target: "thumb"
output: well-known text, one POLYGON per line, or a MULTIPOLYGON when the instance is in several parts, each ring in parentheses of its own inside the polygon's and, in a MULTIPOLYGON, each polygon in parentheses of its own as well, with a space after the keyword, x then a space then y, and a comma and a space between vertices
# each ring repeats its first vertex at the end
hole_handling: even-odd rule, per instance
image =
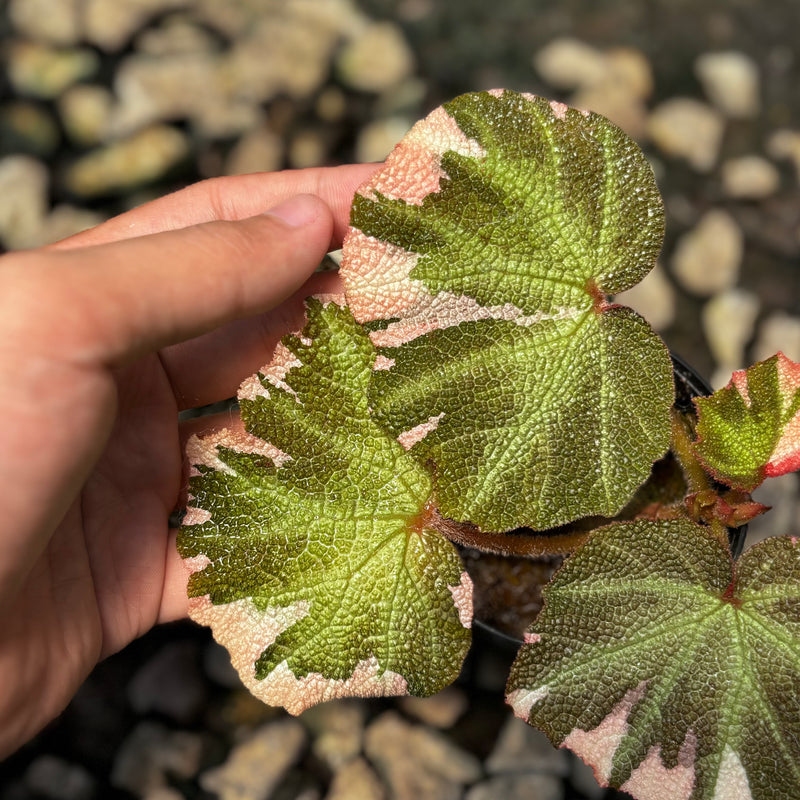
MULTIPOLYGON (((333 224, 331 210, 313 195, 299 195, 268 212, 238 221, 215 221, 180 229, 97 246, 47 253, 47 295, 55 301, 62 324, 58 326, 59 350, 86 364, 117 365, 145 352, 197 336, 232 320, 260 313, 279 304, 305 283, 330 246, 333 224)), ((52 334, 56 326, 45 326, 52 334)))

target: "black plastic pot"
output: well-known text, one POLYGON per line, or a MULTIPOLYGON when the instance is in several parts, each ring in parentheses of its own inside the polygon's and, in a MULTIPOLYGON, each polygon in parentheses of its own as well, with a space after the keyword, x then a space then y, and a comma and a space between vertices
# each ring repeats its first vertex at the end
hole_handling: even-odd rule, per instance
MULTIPOLYGON (((462 557, 474 583, 475 627, 488 632, 494 641, 516 648, 521 644, 523 631, 537 615, 541 605, 541 590, 566 557, 566 552, 533 558, 516 556, 512 557, 490 554, 467 548, 461 548, 462 557)), ((697 372, 680 357, 672 355, 676 393, 674 407, 684 414, 694 414, 693 398, 712 394, 712 388, 697 372)), ((669 455, 655 465, 650 481, 656 486, 661 482, 667 483, 679 469, 669 455)), ((747 529, 747 525, 729 529, 729 536, 732 553, 736 558, 742 551, 747 529)), ((584 531, 604 522, 600 519, 586 521, 584 531)), ((576 530, 581 533, 580 522, 576 530)))
MULTIPOLYGON (((713 390, 709 383, 679 356, 671 354, 675 378, 676 392, 674 407, 683 413, 692 413, 694 409, 693 398, 711 395, 713 390)), ((731 549, 734 558, 738 558, 744 547, 748 526, 744 525, 737 528, 729 528, 728 532, 731 549)), ((714 483, 717 488, 723 488, 720 484, 714 483)))

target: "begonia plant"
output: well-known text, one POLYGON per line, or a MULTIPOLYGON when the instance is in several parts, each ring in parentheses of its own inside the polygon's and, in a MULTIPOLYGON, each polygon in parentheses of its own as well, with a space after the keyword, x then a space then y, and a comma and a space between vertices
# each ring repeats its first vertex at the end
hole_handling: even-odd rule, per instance
POLYGON ((544 589, 544 608, 528 629, 509 677, 507 699, 515 713, 593 766, 598 780, 645 800, 761 800, 800 797, 800 543, 787 537, 765 540, 734 561, 727 529, 762 510, 748 495, 762 480, 800 467, 800 367, 781 354, 734 375, 728 387, 696 402, 696 414, 676 414, 670 352, 644 319, 611 298, 640 281, 654 265, 662 244, 665 214, 651 168, 638 146, 605 118, 529 95, 500 90, 459 96, 416 124, 354 200, 341 266, 344 294, 309 299, 305 329, 286 336, 260 372, 244 380, 238 395, 243 426, 190 440, 190 504, 177 544, 188 567, 191 617, 210 626, 253 694, 294 713, 332 697, 432 694, 456 679, 470 643, 473 586, 454 541, 497 552, 579 519, 601 518, 544 589), (671 502, 643 505, 634 518, 617 519, 669 449, 684 475, 685 492, 671 502))

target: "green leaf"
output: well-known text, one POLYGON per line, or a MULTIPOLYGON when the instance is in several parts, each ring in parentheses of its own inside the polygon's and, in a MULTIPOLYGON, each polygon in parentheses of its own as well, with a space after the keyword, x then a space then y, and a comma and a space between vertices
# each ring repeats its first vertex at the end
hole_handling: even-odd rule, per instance
POLYGON ((544 610, 529 632, 510 674, 507 699, 519 716, 545 731, 555 745, 568 747, 593 766, 600 783, 620 788, 641 800, 792 800, 800 791, 800 723, 796 703, 800 680, 800 542, 787 537, 766 540, 747 551, 734 566, 727 548, 703 528, 687 521, 618 523, 601 529, 571 556, 544 592, 544 610))
POLYGON ((446 516, 497 531, 524 525, 544 529, 590 514, 613 515, 621 509, 669 445, 668 411, 673 397, 671 364, 665 346, 647 324, 629 309, 608 304, 605 296, 631 287, 653 267, 662 242, 663 208, 650 167, 638 147, 607 119, 527 95, 498 90, 460 96, 417 124, 354 201, 341 269, 350 308, 361 322, 384 322, 370 333, 384 358, 370 392, 376 413, 390 430, 413 444, 412 454, 435 469, 438 506, 446 516))
POLYGON ((699 458, 716 479, 738 489, 750 492, 767 477, 780 475, 800 469, 800 363, 793 362, 782 353, 778 354, 747 369, 735 372, 729 384, 709 397, 696 399, 698 419, 696 429, 698 438, 695 449, 699 458))
POLYGON ((212 627, 215 637, 231 651, 232 660, 246 684, 259 698, 297 713, 316 702, 344 695, 432 694, 455 679, 470 642, 471 585, 453 545, 425 525, 431 482, 424 469, 372 420, 366 396, 376 353, 366 334, 346 309, 312 300, 308 306, 308 324, 301 335, 285 337, 271 364, 243 384, 239 394, 245 431, 226 431, 191 441, 187 451, 195 473, 190 479, 191 508, 177 543, 192 573, 189 584, 191 617, 212 627))

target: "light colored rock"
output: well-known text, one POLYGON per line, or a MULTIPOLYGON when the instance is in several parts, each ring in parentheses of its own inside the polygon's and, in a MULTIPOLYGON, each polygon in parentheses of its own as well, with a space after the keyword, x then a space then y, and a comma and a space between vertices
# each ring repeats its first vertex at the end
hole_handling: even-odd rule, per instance
POLYGON ((761 199, 770 196, 776 192, 780 185, 780 174, 773 164, 762 157, 757 155, 749 155, 727 160, 722 164, 721 171, 722 186, 725 194, 732 198, 751 199, 761 199))
POLYGON ((195 52, 168 55, 157 58, 137 55, 131 56, 122 63, 115 76, 115 91, 118 101, 109 126, 111 133, 117 136, 129 134, 152 122, 188 119, 205 138, 232 137, 255 127, 263 114, 252 99, 241 97, 228 82, 224 58, 214 52, 195 52))
POLYGON ((777 160, 788 160, 792 162, 795 170, 798 182, 800 183, 800 131, 785 128, 777 130, 770 135, 766 145, 767 153, 773 158, 777 160))
POLYGON ((644 137, 647 126, 647 110, 643 101, 632 95, 622 84, 611 81, 604 81, 579 90, 570 98, 570 105, 580 109, 592 111, 605 116, 621 128, 630 136, 635 139, 640 140, 644 137))
POLYGON ((363 127, 358 135, 356 146, 356 161, 363 163, 367 163, 383 161, 407 132, 410 128, 412 123, 405 117, 390 117, 385 119, 374 120, 363 127))
POLYGON ((616 47, 607 51, 605 55, 607 76, 604 80, 622 85, 631 97, 646 99, 651 96, 654 86, 654 81, 651 64, 647 58, 640 50, 630 47, 616 47))
POLYGON ((40 755, 31 762, 26 771, 24 780, 27 788, 38 797, 51 798, 55 800, 90 800, 93 796, 96 788, 94 778, 85 768, 77 764, 72 764, 58 757, 51 755, 40 755))
POLYGON ((734 51, 707 53, 699 56, 695 63, 695 72, 709 100, 729 118, 751 118, 757 116, 760 110, 760 80, 758 66, 750 57, 743 53, 734 51))
POLYGON ((746 547, 771 536, 800 536, 800 473, 789 473, 782 476, 768 479, 752 493, 756 501, 772 507, 769 512, 756 518, 749 523, 746 541, 746 547))
POLYGON ((510 714, 486 763, 487 771, 493 775, 524 772, 543 772, 555 775, 566 775, 569 768, 566 752, 553 747, 544 733, 532 727, 510 714))
POLYGON ((302 720, 313 736, 312 752, 334 772, 358 756, 362 748, 366 711, 364 704, 354 700, 339 700, 309 708, 302 716, 302 720))
POLYGON ((245 35, 236 38, 226 61, 225 76, 228 85, 235 88, 238 96, 257 102, 265 102, 281 92, 297 98, 307 97, 322 86, 328 78, 332 59, 342 41, 352 36, 365 25, 365 19, 351 0, 288 0, 281 2, 266 2, 262 13, 252 18, 245 35))
POLYGON ((219 800, 262 800, 269 796, 287 772, 300 756, 306 740, 304 728, 296 719, 282 719, 261 727, 245 740, 234 747, 223 765, 201 773, 200 784, 205 791, 217 793, 219 800))
POLYGON ((269 721, 273 721, 281 715, 281 711, 264 703, 258 699, 242 685, 240 689, 233 689, 227 693, 216 717, 222 727, 227 730, 234 730, 238 733, 243 731, 247 732, 269 721))
POLYGON ((46 217, 42 224, 36 241, 31 243, 31 246, 43 246, 63 239, 98 225, 106 219, 105 215, 99 212, 81 208, 67 204, 60 204, 54 208, 50 214, 46 217))
POLYGON ((674 289, 661 266, 657 265, 642 281, 626 291, 616 295, 615 301, 628 306, 632 308, 644 317, 656 331, 663 331, 671 325, 675 317, 675 308, 676 302, 674 289))
POLYGON ((464 692, 452 685, 432 696, 422 698, 410 696, 400 698, 400 704, 403 711, 424 723, 433 727, 445 730, 451 728, 465 712, 468 706, 468 700, 464 692))
POLYGON ((99 66, 99 60, 94 52, 85 48, 56 48, 45 44, 28 41, 13 41, 8 48, 8 77, 13 87, 21 94, 46 99, 57 97, 68 87, 83 79, 91 76, 99 66))
POLYGON ((30 38, 47 42, 57 45, 71 45, 76 43, 81 35, 80 16, 81 0, 10 0, 8 7, 8 15, 14 29, 19 33, 30 38))
MULTIPOLYGON (((252 25, 259 11, 253 3, 249 3, 245 0, 232 0, 222 3, 217 0, 196 0, 193 13, 197 20, 210 27, 232 40, 236 39, 246 32, 252 25)), ((265 0, 262 4, 264 13, 269 13, 272 9, 269 0, 265 0)))
POLYGON ((203 53, 217 50, 217 43, 215 39, 208 31, 194 23, 189 17, 177 15, 167 19, 157 28, 144 30, 135 40, 135 49, 140 53, 156 57, 199 52, 203 53))
POLYGON ((107 146, 91 152, 76 161, 66 172, 64 182, 69 191, 80 196, 90 197, 120 191, 126 191, 135 186, 154 181, 187 156, 189 149, 188 138, 180 131, 167 125, 157 125, 148 128, 126 139, 114 142, 107 146))
POLYGON ((104 214, 68 205, 59 205, 48 213, 48 171, 43 163, 25 156, 9 156, 0 161, 0 240, 6 249, 13 250, 43 246, 62 239, 99 224, 104 218, 104 214))
POLYGON ((546 81, 559 88, 576 89, 569 102, 575 107, 593 111, 606 116, 635 138, 641 138, 645 132, 647 113, 644 101, 652 92, 653 80, 650 64, 641 52, 632 48, 620 47, 603 52, 572 38, 554 40, 535 56, 534 65, 546 81))
POLYGON ((373 118, 381 118, 397 116, 405 116, 415 120, 424 114, 422 110, 428 90, 428 85, 422 78, 411 77, 404 80, 387 92, 378 97, 373 108, 373 118))
POLYGON ((720 209, 712 209, 706 213, 692 230, 682 236, 677 243, 671 261, 673 274, 685 289, 700 296, 708 296, 732 287, 737 281, 743 253, 743 236, 735 220, 726 212, 720 209))
POLYGON ((82 0, 82 14, 85 37, 102 49, 110 52, 119 50, 140 30, 151 16, 173 9, 177 9, 193 5, 193 0, 82 0))
POLYGON ((234 175, 258 172, 270 172, 280 169, 283 164, 283 141, 266 127, 261 126, 248 133, 239 140, 229 154, 225 164, 225 174, 234 175))
POLYGON ((131 708, 139 715, 156 712, 185 725, 195 720, 204 706, 207 695, 204 677, 200 670, 197 650, 193 642, 180 641, 166 644, 137 670, 128 684, 126 691, 131 708))
POLYGON ((0 239, 5 247, 11 250, 30 247, 36 240, 48 209, 48 193, 49 177, 45 164, 31 157, 19 155, 10 155, 0 160, 0 239))
POLYGON ((346 113, 347 109, 347 99, 344 93, 339 87, 333 86, 329 86, 322 90, 315 103, 315 111, 318 117, 325 122, 336 122, 342 119, 346 113))
POLYGON ((781 351, 790 359, 800 362, 800 317, 790 315, 782 311, 776 311, 765 318, 759 327, 757 338, 753 348, 752 355, 753 361, 763 360, 781 351))
POLYGON ((544 81, 557 89, 575 89, 596 83, 607 68, 606 58, 601 51, 577 39, 570 37, 562 37, 552 41, 536 53, 533 59, 533 65, 544 81))
POLYGON ((562 800, 564 793, 563 784, 560 778, 551 775, 533 774, 505 775, 488 779, 473 786, 466 794, 464 800, 532 800, 562 800))
POLYGON ((184 731, 171 731, 159 723, 145 721, 138 724, 124 741, 115 756, 110 778, 111 784, 116 788, 123 789, 139 796, 167 787, 169 783, 167 775, 187 779, 195 776, 199 768, 203 750, 203 740, 199 735, 184 731))
POLYGON ((408 724, 396 712, 388 711, 381 715, 368 727, 365 738, 365 753, 388 785, 389 795, 394 800, 461 800, 464 786, 475 782, 481 775, 481 766, 475 757, 458 748, 440 734, 424 727, 408 724))
POLYGON ((336 772, 325 800, 386 800, 386 792, 379 778, 363 758, 358 758, 351 761, 336 772))
POLYGON ((724 120, 720 112, 697 100, 679 97, 666 100, 654 109, 647 122, 647 132, 651 139, 664 154, 685 159, 698 172, 710 172, 717 160, 724 130, 724 120))
POLYGON ((288 150, 288 158, 290 166, 297 169, 315 167, 323 165, 327 159, 327 143, 323 132, 319 130, 307 129, 296 132, 290 143, 288 150))
POLYGON ((337 60, 337 71, 344 84, 356 90, 379 93, 388 91, 412 74, 414 67, 414 57, 400 27, 393 22, 376 22, 368 25, 343 48, 337 60))
POLYGON ((99 85, 82 84, 71 87, 58 99, 58 108, 64 128, 72 141, 81 146, 91 146, 101 143, 105 138, 109 130, 114 100, 110 91, 105 87, 99 85))
POLYGON ((720 293, 711 298, 702 310, 702 322, 705 335, 718 368, 711 382, 715 389, 726 383, 730 377, 731 372, 744 366, 744 350, 752 336, 760 305, 758 298, 750 292, 734 288, 720 293))

